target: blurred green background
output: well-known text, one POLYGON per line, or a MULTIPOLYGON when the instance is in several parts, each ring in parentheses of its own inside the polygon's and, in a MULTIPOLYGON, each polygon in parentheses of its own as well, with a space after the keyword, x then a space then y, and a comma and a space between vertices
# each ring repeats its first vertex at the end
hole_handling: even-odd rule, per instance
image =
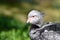
POLYGON ((41 11, 45 13, 44 21, 47 22, 49 21, 54 22, 60 22, 60 0, 0 0, 0 40, 30 40, 28 33, 29 31, 29 27, 27 26, 30 26, 26 24, 27 17, 27 13, 28 14, 30 10, 36 9, 41 11))

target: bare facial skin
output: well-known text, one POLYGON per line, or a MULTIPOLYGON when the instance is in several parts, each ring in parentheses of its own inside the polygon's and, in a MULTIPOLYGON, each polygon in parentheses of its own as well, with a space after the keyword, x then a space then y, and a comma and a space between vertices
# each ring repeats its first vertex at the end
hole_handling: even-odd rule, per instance
POLYGON ((28 15, 28 18, 27 23, 29 23, 39 25, 43 22, 43 17, 44 15, 40 12, 36 10, 32 10, 28 15))

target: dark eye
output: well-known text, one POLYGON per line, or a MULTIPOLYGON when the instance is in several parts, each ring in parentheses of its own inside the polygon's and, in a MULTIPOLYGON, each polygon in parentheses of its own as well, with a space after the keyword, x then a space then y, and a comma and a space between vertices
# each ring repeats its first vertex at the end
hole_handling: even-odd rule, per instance
POLYGON ((36 16, 31 16, 34 17, 36 16))

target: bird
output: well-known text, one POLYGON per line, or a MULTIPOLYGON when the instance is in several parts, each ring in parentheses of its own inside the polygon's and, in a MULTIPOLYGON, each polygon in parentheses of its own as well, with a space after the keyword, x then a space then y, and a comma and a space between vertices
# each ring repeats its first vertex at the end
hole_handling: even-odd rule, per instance
POLYGON ((29 35, 31 40, 60 40, 60 23, 48 22, 44 23, 45 12, 44 14, 43 12, 36 10, 31 10, 28 15, 27 22, 28 23, 32 24, 30 28, 29 35))

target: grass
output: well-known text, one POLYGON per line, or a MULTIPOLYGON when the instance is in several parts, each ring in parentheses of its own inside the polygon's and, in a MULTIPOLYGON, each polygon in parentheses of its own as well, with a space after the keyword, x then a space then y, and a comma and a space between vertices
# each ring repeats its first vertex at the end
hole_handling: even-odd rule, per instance
POLYGON ((0 14, 0 40, 29 40, 28 31, 28 25, 27 25, 22 22, 17 20, 12 17, 6 16, 2 14, 1 16, 0 14))

